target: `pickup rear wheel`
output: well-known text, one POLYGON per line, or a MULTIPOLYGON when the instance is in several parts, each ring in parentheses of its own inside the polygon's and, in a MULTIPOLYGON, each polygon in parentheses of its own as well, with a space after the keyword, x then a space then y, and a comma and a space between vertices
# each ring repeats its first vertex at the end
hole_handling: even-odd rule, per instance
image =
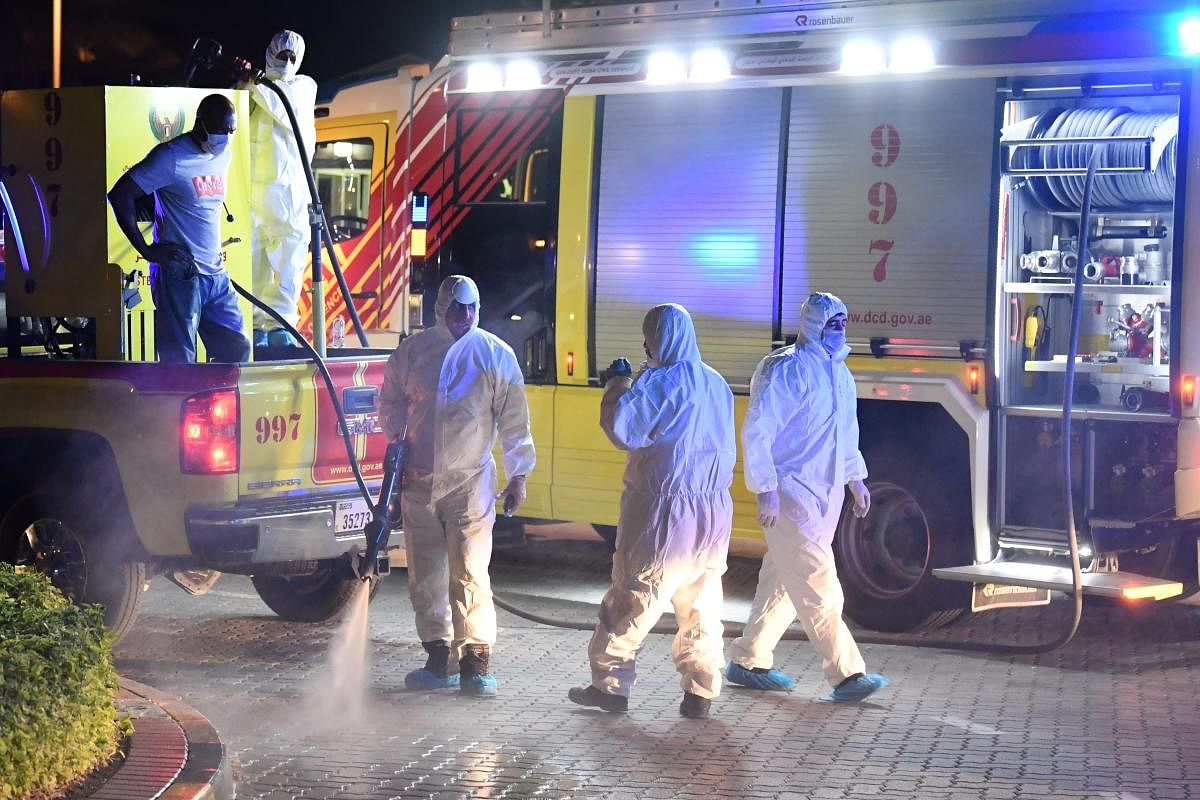
MULTIPOLYGON (((252 575, 253 586, 266 605, 284 620, 303 622, 324 622, 340 616, 351 602, 362 582, 352 575, 344 565, 335 562, 330 564, 322 563, 313 573, 293 576, 267 575, 252 575)), ((371 580, 370 595, 374 596, 380 582, 377 578, 371 580)))
POLYGON ((147 576, 145 563, 115 560, 109 555, 86 516, 58 499, 31 496, 18 501, 0 520, 0 559, 21 568, 38 570, 49 576, 53 584, 75 603, 100 603, 104 608, 105 623, 118 641, 130 629, 139 612, 147 576))

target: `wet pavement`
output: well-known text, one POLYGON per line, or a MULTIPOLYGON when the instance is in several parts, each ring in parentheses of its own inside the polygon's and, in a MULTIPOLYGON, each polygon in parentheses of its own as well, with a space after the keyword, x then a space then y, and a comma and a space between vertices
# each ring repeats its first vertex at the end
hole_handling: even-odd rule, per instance
MULTIPOLYGON (((404 691, 403 675, 423 663, 402 571, 386 579, 370 607, 368 649, 371 671, 362 710, 338 696, 327 657, 339 626, 281 622, 258 598, 247 578, 224 575, 207 596, 190 597, 160 577, 153 582, 136 629, 115 649, 118 672, 192 704, 212 721, 230 751, 239 798, 798 798, 1200 798, 1200 608, 1173 606, 1134 609, 1091 603, 1075 641, 1053 654, 1022 656, 877 644, 862 645, 869 669, 889 675, 894 684, 862 705, 833 705, 817 700, 829 690, 806 642, 782 642, 776 663, 799 679, 793 693, 767 694, 727 686, 707 722, 680 719, 678 679, 670 662, 670 636, 651 635, 639 656, 639 679, 627 715, 606 715, 572 705, 565 698, 568 687, 587 683, 586 632, 541 626, 499 611, 500 639, 491 664, 500 682, 500 697, 484 700, 404 691)), ((587 624, 606 585, 608 565, 603 543, 551 526, 523 547, 497 551, 492 569, 496 590, 536 612, 587 624)), ((1028 643, 1051 640, 1071 618, 1068 602, 1042 608, 989 612, 917 640, 1028 643)), ((755 584, 757 561, 734 557, 727 578, 726 620, 743 621, 755 584)))

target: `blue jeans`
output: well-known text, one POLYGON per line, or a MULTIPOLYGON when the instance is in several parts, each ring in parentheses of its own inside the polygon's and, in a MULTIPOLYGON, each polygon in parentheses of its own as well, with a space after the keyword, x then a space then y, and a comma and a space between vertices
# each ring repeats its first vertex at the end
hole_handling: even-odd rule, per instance
POLYGON ((237 363, 248 361, 250 356, 250 343, 244 332, 244 320, 227 272, 223 270, 214 275, 197 274, 183 278, 179 270, 153 265, 150 276, 152 297, 158 312, 155 324, 155 343, 159 361, 166 363, 194 363, 196 359, 196 335, 200 335, 211 361, 237 363))

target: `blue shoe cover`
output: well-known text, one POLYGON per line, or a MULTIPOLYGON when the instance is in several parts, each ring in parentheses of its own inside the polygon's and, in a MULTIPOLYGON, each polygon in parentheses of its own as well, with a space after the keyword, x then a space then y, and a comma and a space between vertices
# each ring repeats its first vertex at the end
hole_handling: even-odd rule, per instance
POLYGON ((477 697, 489 697, 497 695, 498 689, 497 679, 492 675, 487 675, 475 675, 464 681, 459 685, 460 692, 465 695, 477 697))
POLYGON ((271 347, 299 347, 299 344, 290 332, 283 328, 277 328, 270 331, 268 335, 268 342, 271 347))
POLYGON ((460 676, 456 673, 441 677, 429 670, 423 668, 408 673, 405 677, 405 688, 414 691, 430 691, 440 689, 458 687, 460 682, 460 676))
POLYGON ((731 661, 726 665, 725 678, 729 683, 757 690, 790 691, 795 687, 796 681, 785 673, 777 669, 771 669, 766 672, 756 672, 731 661))
POLYGON ((269 335, 267 331, 259 329, 255 329, 253 332, 253 348, 265 348, 269 346, 269 335))
POLYGON ((891 684, 888 678, 878 674, 866 674, 844 683, 835 688, 829 696, 821 699, 831 702, 860 702, 878 690, 891 684))

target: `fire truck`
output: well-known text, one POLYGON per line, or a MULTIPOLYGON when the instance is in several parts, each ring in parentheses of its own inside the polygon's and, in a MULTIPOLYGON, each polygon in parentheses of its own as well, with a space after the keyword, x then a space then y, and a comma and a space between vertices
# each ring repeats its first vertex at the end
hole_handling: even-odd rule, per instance
MULTIPOLYGON (((493 14, 454 19, 448 55, 430 69, 402 67, 331 88, 318 110, 317 182, 334 222, 356 309, 370 329, 402 334, 431 323, 431 295, 447 273, 468 273, 482 288, 481 325, 506 339, 523 363, 539 455, 524 514, 585 522, 612 533, 624 460, 595 426, 605 364, 641 351, 640 319, 651 304, 678 301, 694 315, 702 354, 734 387, 740 421, 754 365, 795 333, 800 303, 813 290, 836 292, 847 303, 862 439, 875 504, 864 521, 845 513, 834 545, 850 618, 869 628, 897 631, 950 622, 969 609, 1049 602, 1051 591, 1072 588, 1062 451, 1068 445, 1084 594, 1129 600, 1184 600, 1196 598, 1200 507, 1200 431, 1195 393, 1200 352, 1184 323, 1200 314, 1200 231, 1185 223, 1187 207, 1200 202, 1194 142, 1200 22, 1183 3, 1144 4, 1125 0, 966 0, 809 2, 674 0, 493 14), (1089 160, 1097 165, 1090 215, 1081 214, 1089 160), (1080 351, 1069 365, 1069 333, 1078 315, 1080 351), (1063 443, 1064 401, 1069 399, 1070 432, 1063 443)), ((735 536, 759 538, 753 500, 735 479, 735 536)), ((346 307, 330 295, 325 316, 336 327, 346 307)))

